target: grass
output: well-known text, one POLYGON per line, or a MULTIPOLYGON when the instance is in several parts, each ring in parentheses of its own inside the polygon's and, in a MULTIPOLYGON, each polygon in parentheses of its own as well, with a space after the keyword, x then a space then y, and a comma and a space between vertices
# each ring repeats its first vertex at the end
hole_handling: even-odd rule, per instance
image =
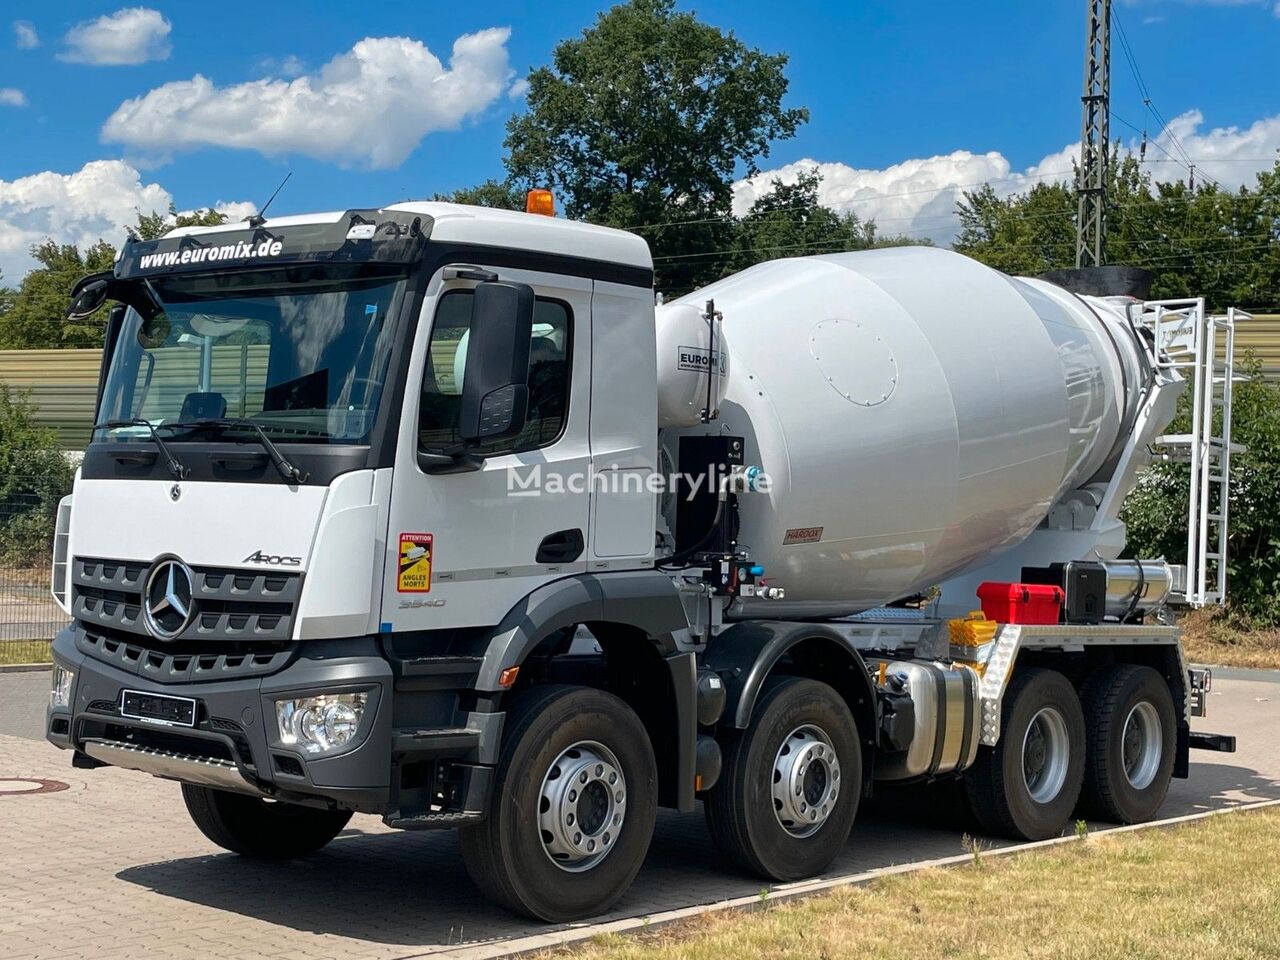
POLYGON ((51 641, 45 640, 1 640, 0 645, 0 665, 24 664, 33 663, 51 663, 51 641))
POLYGON ((930 958, 1041 958, 1197 960, 1207 957, 1276 958, 1280 950, 1280 810, 1273 809, 1225 815, 1176 828, 1121 834, 1089 834, 1076 842, 1041 851, 993 859, 983 857, 957 867, 906 874, 789 903, 775 903, 753 912, 722 912, 631 936, 606 936, 553 954, 578 960, 718 960, 741 957, 793 958, 803 960, 854 957, 881 960, 926 960, 930 958))
POLYGON ((1184 651, 1189 662, 1250 668, 1280 669, 1280 628, 1247 631, 1232 627, 1223 616, 1209 610, 1200 610, 1182 618, 1184 651))

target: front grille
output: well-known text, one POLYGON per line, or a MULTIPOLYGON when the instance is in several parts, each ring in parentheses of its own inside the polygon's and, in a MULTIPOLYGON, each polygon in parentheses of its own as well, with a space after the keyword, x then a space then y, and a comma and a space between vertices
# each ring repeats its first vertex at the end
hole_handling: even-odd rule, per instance
POLYGON ((218 652, 205 652, 193 649, 197 644, 176 642, 162 647, 159 641, 89 629, 77 631, 77 647, 85 654, 120 669, 163 683, 183 683, 217 681, 278 672, 290 662, 293 652, 288 644, 277 643, 266 645, 222 641, 218 645, 218 652))
MULTIPOLYGON (((284 642, 290 638, 302 581, 301 574, 207 567, 192 567, 195 617, 177 641, 238 641, 257 645, 284 642)), ((72 563, 72 613, 88 628, 100 628, 103 632, 149 636, 142 613, 143 593, 150 564, 140 562, 78 557, 72 563)))

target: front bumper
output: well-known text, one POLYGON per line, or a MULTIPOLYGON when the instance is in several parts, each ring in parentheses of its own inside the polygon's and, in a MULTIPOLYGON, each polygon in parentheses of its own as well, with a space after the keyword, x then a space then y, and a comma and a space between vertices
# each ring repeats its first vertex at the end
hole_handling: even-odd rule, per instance
MULTIPOLYGON (((396 748, 406 737, 395 725, 396 674, 373 637, 307 644, 277 673, 195 682, 162 682, 147 675, 141 663, 132 669, 118 657, 110 664, 85 652, 82 631, 75 624, 60 633, 53 643, 54 662, 75 673, 69 708, 47 707, 45 736, 56 745, 76 751, 74 761, 79 766, 117 765, 180 781, 310 804, 401 817, 427 808, 436 766, 426 773, 414 767, 409 751, 396 748), (290 695, 366 691, 368 702, 355 739, 340 750, 318 756, 280 743, 276 732, 275 701, 290 695), (195 726, 173 726, 121 716, 121 693, 126 690, 195 699, 195 726), (404 789, 408 770, 411 789, 404 789)), ((460 691, 435 690, 429 702, 415 700, 416 694, 402 695, 401 712, 453 716, 460 691)), ((463 740, 456 750, 435 751, 431 764, 478 759, 478 744, 463 740)), ((466 797, 474 807, 482 798, 466 797)))

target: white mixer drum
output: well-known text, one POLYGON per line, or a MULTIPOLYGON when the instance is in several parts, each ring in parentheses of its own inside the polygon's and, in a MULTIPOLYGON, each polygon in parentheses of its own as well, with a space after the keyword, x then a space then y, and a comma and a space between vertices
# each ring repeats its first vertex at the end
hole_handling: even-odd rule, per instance
POLYGON ((1061 494, 1089 480, 1110 458, 1136 401, 1136 348, 1120 316, 1040 281, 1016 280, 958 254, 933 248, 909 247, 767 262, 697 291, 666 309, 716 301, 731 359, 719 430, 746 438, 747 462, 760 464, 771 479, 769 493, 742 496, 740 542, 786 592, 785 601, 744 601, 754 616, 824 616, 866 609, 925 589, 1029 535, 1061 494))

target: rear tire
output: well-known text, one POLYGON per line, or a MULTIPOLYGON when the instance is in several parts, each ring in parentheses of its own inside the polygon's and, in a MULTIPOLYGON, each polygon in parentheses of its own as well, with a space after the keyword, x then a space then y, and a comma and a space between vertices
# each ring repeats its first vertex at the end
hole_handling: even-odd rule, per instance
POLYGON ((965 775, 966 789, 974 815, 985 831, 1019 840, 1040 840, 1062 835, 1080 794, 1084 771, 1085 726, 1079 697, 1069 681, 1059 672, 1041 668, 1021 668, 1015 674, 1003 699, 1001 736, 995 747, 981 749, 973 767, 965 775))
POLYGON ((484 821, 460 829, 461 848, 468 873, 486 896, 516 913, 551 922, 566 922, 591 917, 607 911, 623 896, 641 867, 653 833, 657 807, 657 770, 648 734, 636 714, 617 696, 592 688, 557 685, 533 688, 519 696, 508 710, 489 814, 484 821))
POLYGON ((821 873, 843 849, 857 812, 862 785, 862 755, 856 726, 846 703, 832 687, 815 680, 791 677, 777 677, 767 680, 748 729, 730 732, 723 740, 724 760, 720 778, 705 800, 704 808, 710 832, 718 848, 742 869, 767 879, 789 882, 821 873))
POLYGON ((1172 696, 1165 680, 1156 670, 1143 665, 1122 664, 1101 668, 1087 680, 1082 695, 1087 735, 1087 748, 1081 812, 1090 818, 1128 824, 1150 820, 1162 805, 1171 780, 1176 744, 1176 719, 1172 696))
POLYGON ((291 859, 308 855, 325 846, 346 826, 353 814, 349 811, 330 811, 187 784, 182 784, 184 802, 193 822, 210 841, 232 852, 255 859, 276 860, 291 859))

